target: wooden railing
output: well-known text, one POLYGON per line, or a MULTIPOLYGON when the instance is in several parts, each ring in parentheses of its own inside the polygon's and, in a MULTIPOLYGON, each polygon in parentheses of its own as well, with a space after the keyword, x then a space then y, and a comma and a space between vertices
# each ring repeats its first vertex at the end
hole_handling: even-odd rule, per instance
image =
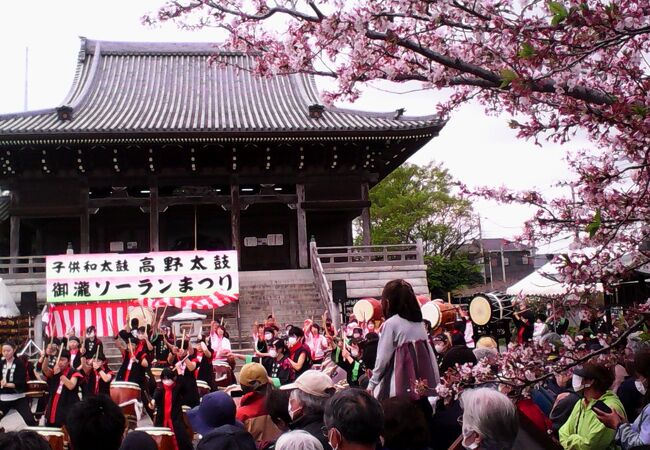
POLYGON ((316 259, 321 263, 323 268, 362 266, 411 265, 417 264, 419 265, 424 264, 422 246, 422 241, 418 240, 415 244, 382 245, 364 246, 326 247, 315 247, 311 253, 315 253, 316 259))
POLYGON ((337 330, 339 326, 339 312, 336 304, 334 303, 331 288, 325 275, 321 261, 318 255, 318 251, 315 240, 310 243, 310 253, 311 267, 318 294, 325 307, 329 312, 333 325, 337 330))
POLYGON ((45 277, 46 267, 46 256, 16 256, 14 257, 0 257, 0 276, 11 278, 45 277))

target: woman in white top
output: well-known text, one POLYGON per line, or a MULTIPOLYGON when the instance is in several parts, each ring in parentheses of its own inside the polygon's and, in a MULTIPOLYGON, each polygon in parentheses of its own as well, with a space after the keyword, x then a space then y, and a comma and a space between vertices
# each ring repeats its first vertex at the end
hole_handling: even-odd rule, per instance
POLYGON ((383 400, 397 395, 417 400, 425 396, 433 395, 434 389, 439 381, 438 365, 433 350, 430 346, 420 307, 411 285, 403 280, 399 279, 388 282, 382 291, 382 307, 385 319, 378 344, 376 360, 368 388, 378 400, 383 400), (427 389, 421 389, 423 382, 427 389))
POLYGON ((322 364, 323 360, 325 356, 325 351, 329 349, 329 345, 325 336, 321 335, 321 328, 318 324, 314 323, 311 326, 311 331, 309 335, 304 338, 306 342, 311 351, 312 364, 322 364))
POLYGON ((210 340, 210 344, 213 351, 213 360, 212 358, 213 365, 218 364, 218 361, 226 361, 231 354, 231 345, 230 341, 226 335, 225 329, 214 321, 211 323, 210 340))

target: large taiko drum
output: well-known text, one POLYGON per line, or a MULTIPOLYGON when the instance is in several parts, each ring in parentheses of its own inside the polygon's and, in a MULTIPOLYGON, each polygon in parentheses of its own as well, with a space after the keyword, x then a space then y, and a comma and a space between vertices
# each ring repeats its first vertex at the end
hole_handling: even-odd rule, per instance
POLYGON ((127 417, 136 418, 136 412, 135 403, 139 402, 141 397, 141 390, 138 384, 130 382, 123 382, 113 381, 110 386, 110 397, 122 410, 124 415, 127 417))
POLYGON ((416 298, 421 308, 427 303, 431 301, 431 299, 423 295, 417 295, 416 298))
POLYGON ((372 298, 364 298, 356 302, 353 308, 353 312, 357 320, 362 322, 379 321, 383 319, 383 315, 381 303, 379 300, 372 298))
POLYGON ((163 368, 159 367, 153 367, 152 369, 151 367, 151 372, 155 379, 157 388, 162 388, 161 375, 163 368))
POLYGON ((430 322, 432 329, 435 330, 441 327, 446 328, 453 326, 456 320, 456 310, 455 306, 435 299, 434 301, 428 302, 423 305, 421 309, 423 318, 430 322))
POLYGON ((487 325, 488 323, 508 318, 512 315, 513 307, 511 299, 507 298, 501 298, 493 294, 488 293, 475 296, 469 303, 469 314, 470 318, 474 324, 481 326, 487 325))
POLYGON ((39 398, 43 397, 47 394, 48 390, 48 386, 45 381, 37 380, 32 380, 27 382, 27 387, 26 398, 39 398))
POLYGON ((211 392, 211 391, 210 387, 208 383, 202 380, 198 380, 196 381, 199 395, 201 398, 205 395, 211 392))
POLYGON ((194 432, 187 416, 187 413, 192 409, 191 407, 186 405, 182 405, 183 417, 184 425, 187 433, 191 441, 192 439, 193 441, 194 433, 194 432))
POLYGON ((133 431, 140 431, 145 433, 151 436, 156 443, 158 450, 175 450, 174 436, 174 432, 169 428, 165 427, 138 427, 133 431))
POLYGON ((24 429, 28 430, 33 431, 40 435, 48 443, 52 450, 64 450, 65 438, 64 432, 61 428, 41 427, 33 426, 35 427, 27 427, 24 429))
POLYGON ((233 371, 231 366, 227 361, 221 360, 217 360, 213 362, 213 369, 215 380, 215 386, 225 388, 236 382, 233 371))

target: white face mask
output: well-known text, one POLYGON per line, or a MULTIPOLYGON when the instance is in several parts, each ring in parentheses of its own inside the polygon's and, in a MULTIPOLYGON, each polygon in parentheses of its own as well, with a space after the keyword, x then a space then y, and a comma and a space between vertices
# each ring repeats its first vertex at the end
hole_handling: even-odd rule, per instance
POLYGON ((264 335, 264 339, 268 341, 270 341, 273 337, 274 336, 270 333, 265 333, 264 335))
POLYGON ((591 386, 588 384, 583 384, 583 377, 574 374, 572 377, 572 385, 573 389, 575 392, 579 392, 591 386))
POLYGON ((170 386, 174 384, 174 380, 166 379, 164 380, 162 380, 163 385, 168 386, 170 386))
POLYGON ((295 410, 292 409, 291 404, 289 401, 288 409, 288 413, 292 421, 297 420, 295 419, 299 416, 296 415, 302 410, 302 407, 298 408, 295 410))
POLYGON ((436 353, 441 354, 443 353, 445 348, 444 344, 436 344, 434 346, 436 353))
POLYGON ((289 337, 288 342, 288 344, 292 346, 296 344, 297 340, 297 338, 295 337, 289 337))
POLYGON ((646 393, 646 388, 642 381, 636 380, 635 382, 635 386, 638 391, 641 395, 645 395, 646 393))
POLYGON ((462 433, 463 437, 463 439, 462 444, 464 448, 470 450, 476 449, 479 447, 479 443, 474 437, 474 442, 468 443, 468 439, 471 439, 473 434, 475 434, 474 432, 467 430, 463 429, 462 433))
POLYGON ((277 351, 274 349, 270 349, 269 352, 269 356, 273 358, 276 358, 277 356, 277 351))

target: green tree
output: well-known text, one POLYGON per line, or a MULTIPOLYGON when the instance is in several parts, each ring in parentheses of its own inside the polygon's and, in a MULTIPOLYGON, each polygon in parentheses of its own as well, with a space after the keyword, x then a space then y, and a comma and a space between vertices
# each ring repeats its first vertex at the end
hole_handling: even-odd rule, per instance
POLYGON ((427 274, 430 288, 435 295, 444 295, 453 289, 481 281, 479 267, 471 262, 467 255, 463 253, 463 249, 476 235, 476 226, 470 201, 457 197, 453 192, 454 181, 448 171, 439 164, 432 163, 426 166, 404 164, 393 172, 370 191, 371 209, 371 232, 373 244, 399 244, 422 239, 425 258, 428 267, 427 274))

